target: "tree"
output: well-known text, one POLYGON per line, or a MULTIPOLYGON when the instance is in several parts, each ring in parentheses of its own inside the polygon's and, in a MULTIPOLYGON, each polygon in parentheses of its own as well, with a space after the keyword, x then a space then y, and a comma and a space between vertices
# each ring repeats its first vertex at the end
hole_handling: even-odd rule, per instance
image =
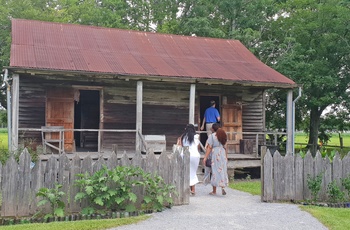
POLYGON ((303 86, 303 95, 298 105, 298 110, 302 111, 310 116, 309 127, 309 139, 308 143, 314 153, 317 146, 320 123, 322 114, 327 107, 331 105, 347 107, 350 100, 348 89, 350 80, 350 35, 349 31, 350 11, 350 4, 344 4, 344 1, 333 0, 317 1, 305 0, 295 1, 289 0, 285 3, 281 4, 281 11, 276 20, 271 23, 271 35, 274 39, 274 48, 269 56, 273 67, 303 86))

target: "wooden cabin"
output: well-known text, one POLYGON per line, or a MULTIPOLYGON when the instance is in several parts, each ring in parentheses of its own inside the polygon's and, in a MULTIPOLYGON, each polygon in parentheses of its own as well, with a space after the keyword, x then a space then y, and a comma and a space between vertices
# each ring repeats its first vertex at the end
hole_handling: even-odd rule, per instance
MULTIPOLYGON (((265 90, 271 88, 285 89, 290 91, 297 86, 294 82, 261 62, 239 41, 221 39, 173 35, 79 25, 17 19, 12 19, 12 30, 11 59, 5 79, 10 84, 11 100, 10 149, 17 149, 29 140, 37 145, 54 145, 57 151, 72 152, 111 152, 114 145, 120 150, 141 151, 146 144, 144 136, 165 137, 166 150, 170 150, 187 123, 192 123, 200 127, 204 112, 209 105, 210 100, 215 100, 220 111, 223 128, 229 133, 229 153, 239 153, 243 151, 242 144, 251 141, 257 146, 255 134, 265 132, 265 90), (58 138, 62 146, 55 143, 58 138)), ((201 132, 201 140, 204 145, 206 134, 201 132)), ((252 151, 257 152, 255 146, 252 151)))

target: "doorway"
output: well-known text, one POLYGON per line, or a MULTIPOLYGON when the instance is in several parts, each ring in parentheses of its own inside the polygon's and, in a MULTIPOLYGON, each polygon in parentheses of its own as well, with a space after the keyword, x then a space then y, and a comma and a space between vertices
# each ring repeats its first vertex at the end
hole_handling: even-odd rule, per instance
MULTIPOLYGON (((100 91, 96 90, 82 90, 76 89, 75 94, 74 125, 74 129, 99 129, 100 123, 100 91)), ((83 152, 91 151, 94 152, 98 151, 98 132, 94 131, 74 131, 74 137, 76 145, 76 151, 83 152)))
MULTIPOLYGON (((220 96, 216 95, 206 95, 204 96, 200 96, 200 119, 201 123, 199 124, 199 128, 202 124, 202 123, 204 116, 205 111, 209 106, 210 108, 210 101, 213 100, 217 103, 216 104, 215 108, 219 111, 221 117, 220 102, 220 96)), ((201 133, 200 136, 200 141, 204 147, 207 139, 207 134, 205 133, 201 133)))

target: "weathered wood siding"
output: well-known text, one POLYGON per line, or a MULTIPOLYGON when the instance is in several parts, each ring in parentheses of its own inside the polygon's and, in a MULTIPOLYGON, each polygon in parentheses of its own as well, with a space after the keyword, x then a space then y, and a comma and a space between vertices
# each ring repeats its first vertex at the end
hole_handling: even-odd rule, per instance
MULTIPOLYGON (((79 76, 70 77, 66 76, 20 75, 19 124, 19 128, 39 128, 45 125, 45 114, 46 88, 52 86, 72 87, 72 85, 86 87, 101 87, 103 103, 102 101, 103 108, 101 112, 101 129, 136 129, 136 88, 137 81, 120 79, 79 76)), ((145 81, 143 83, 143 115, 142 129, 144 135, 166 135, 167 149, 171 149, 172 145, 176 143, 176 139, 182 132, 189 119, 189 100, 191 83, 145 81)), ((244 88, 230 85, 209 85, 196 83, 195 118, 195 123, 200 122, 199 103, 199 97, 202 95, 216 95, 221 98, 226 97, 228 104, 242 104, 243 122, 243 132, 249 132, 262 131, 264 128, 264 121, 263 89, 244 88)), ((104 132, 102 138, 101 151, 112 151, 112 144, 117 144, 120 150, 124 149, 129 150, 135 148, 135 133, 114 133, 104 132)), ((41 141, 40 132, 32 133, 24 132, 19 134, 19 139, 30 138, 36 140, 40 145, 41 141)), ((255 139, 255 135, 249 135, 242 137, 245 139, 255 139)))
POLYGON ((310 200, 313 198, 307 182, 308 177, 314 178, 319 175, 322 175, 322 179, 321 188, 318 194, 318 200, 323 201, 329 200, 329 194, 327 194, 327 185, 335 180, 342 191, 346 192, 341 183, 341 179, 350 176, 350 151, 342 160, 337 152, 331 163, 329 157, 323 158, 320 152, 317 152, 314 158, 309 151, 303 159, 299 154, 294 156, 288 153, 286 156, 281 156, 277 150, 273 155, 268 150, 265 154, 263 150, 262 157, 262 201, 287 201, 296 200, 294 201, 310 200))
MULTIPOLYGON (((24 76, 20 75, 19 91, 19 128, 40 128, 41 126, 45 126, 45 114, 46 92, 45 87, 43 87, 42 79, 41 79, 26 75, 24 76)), ((19 140, 19 145, 22 146, 31 143, 35 146, 41 143, 41 133, 25 131, 18 132, 19 140)))
MULTIPOLYGON (((264 130, 264 111, 263 94, 263 90, 259 89, 247 89, 243 91, 242 99, 243 107, 242 115, 243 117, 243 131, 246 132, 263 132, 264 130)), ((253 134, 244 134, 242 139, 254 139, 255 141, 255 135, 253 134)))

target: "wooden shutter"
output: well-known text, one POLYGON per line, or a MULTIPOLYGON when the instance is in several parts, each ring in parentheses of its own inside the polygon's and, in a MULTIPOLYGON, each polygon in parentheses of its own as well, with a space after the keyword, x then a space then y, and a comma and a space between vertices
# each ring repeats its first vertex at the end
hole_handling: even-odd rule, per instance
MULTIPOLYGON (((46 111, 46 126, 64 126, 64 129, 74 129, 74 92, 72 88, 61 88, 51 87, 47 88, 46 111)), ((64 147, 65 151, 72 152, 74 148, 73 149, 74 138, 73 131, 64 131, 64 147)), ((54 138, 59 138, 57 137, 51 137, 54 138)))
POLYGON ((224 104, 226 105, 222 105, 222 114, 221 119, 223 127, 223 128, 227 133, 228 131, 228 139, 227 144, 229 153, 239 153, 239 147, 240 141, 242 138, 242 107, 238 105, 230 104, 224 104), (234 134, 231 132, 239 132, 238 134, 234 134))

